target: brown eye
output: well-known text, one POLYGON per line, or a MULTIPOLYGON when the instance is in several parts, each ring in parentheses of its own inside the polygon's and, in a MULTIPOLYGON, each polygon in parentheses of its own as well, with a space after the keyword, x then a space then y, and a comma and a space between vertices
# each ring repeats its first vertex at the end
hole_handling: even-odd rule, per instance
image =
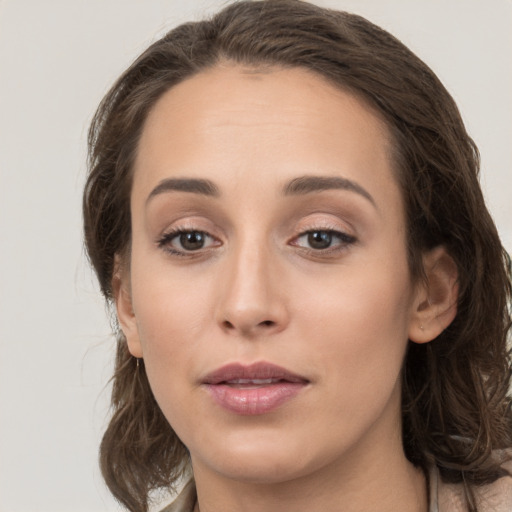
POLYGON ((221 245, 219 241, 206 232, 197 230, 192 230, 179 229, 167 233, 160 238, 157 243, 160 248, 174 255, 180 255, 184 256, 195 252, 200 253, 204 250, 221 245))
POLYGON ((307 234, 307 239, 309 246, 313 249, 325 249, 331 246, 332 240, 332 232, 326 231, 313 231, 307 234))
POLYGON ((333 251, 342 250, 355 243, 357 239, 353 236, 339 231, 327 229, 314 229, 305 232, 296 238, 291 244, 307 250, 322 253, 322 251, 326 254, 333 251))
POLYGON ((204 247, 205 243, 205 233, 197 231, 190 232, 184 232, 179 235, 179 241, 182 248, 187 251, 192 251, 200 249, 204 247))

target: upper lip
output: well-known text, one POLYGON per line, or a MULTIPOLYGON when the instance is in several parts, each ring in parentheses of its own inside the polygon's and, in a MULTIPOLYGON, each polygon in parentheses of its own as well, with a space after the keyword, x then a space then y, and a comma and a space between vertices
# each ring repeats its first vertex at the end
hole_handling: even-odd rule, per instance
POLYGON ((306 378, 289 371, 284 368, 274 364, 265 362, 260 362, 247 365, 239 363, 234 363, 228 364, 217 369, 206 375, 201 383, 214 385, 239 379, 270 379, 281 380, 294 383, 305 383, 310 382, 306 378))

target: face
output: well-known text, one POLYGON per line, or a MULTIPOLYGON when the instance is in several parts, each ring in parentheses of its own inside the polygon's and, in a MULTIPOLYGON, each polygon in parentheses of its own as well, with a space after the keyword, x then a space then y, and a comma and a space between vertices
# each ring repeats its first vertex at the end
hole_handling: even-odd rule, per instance
POLYGON ((386 452, 394 439, 400 442, 400 372, 415 310, 416 293, 408 272, 403 204, 389 154, 390 139, 385 125, 373 111, 356 97, 332 87, 320 78, 302 69, 255 71, 224 65, 198 75, 169 90, 149 114, 138 148, 131 201, 133 238, 129 271, 123 277, 117 301, 119 317, 133 355, 143 358, 152 389, 164 414, 190 452, 195 471, 261 483, 290 480, 386 452))

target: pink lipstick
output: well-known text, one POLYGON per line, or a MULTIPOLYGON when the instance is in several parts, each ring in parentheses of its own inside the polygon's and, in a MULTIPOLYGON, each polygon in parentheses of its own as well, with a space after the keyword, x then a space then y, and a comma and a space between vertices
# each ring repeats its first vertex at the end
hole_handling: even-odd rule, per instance
POLYGON ((207 375, 202 383, 217 404, 231 412, 242 415, 257 415, 266 413, 274 410, 297 395, 301 390, 305 388, 309 381, 303 377, 292 373, 281 367, 269 363, 261 362, 247 366, 237 363, 227 365, 207 375))

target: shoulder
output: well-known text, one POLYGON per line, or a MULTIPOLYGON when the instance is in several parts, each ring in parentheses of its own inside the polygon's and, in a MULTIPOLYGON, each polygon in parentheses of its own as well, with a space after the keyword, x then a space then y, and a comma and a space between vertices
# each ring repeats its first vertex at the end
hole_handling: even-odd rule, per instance
MULTIPOLYGON (((474 487, 477 508, 478 512, 512 512, 512 476, 505 476, 490 484, 474 487)), ((468 509, 462 484, 449 484, 442 482, 435 469, 431 474, 432 483, 431 490, 431 507, 430 512, 467 512, 468 509)), ((509 460, 502 465, 512 475, 512 460, 509 460)))
POLYGON ((196 494, 195 483, 193 479, 190 479, 187 483, 174 501, 168 506, 161 510, 161 512, 192 512, 195 506, 196 500, 196 494))

